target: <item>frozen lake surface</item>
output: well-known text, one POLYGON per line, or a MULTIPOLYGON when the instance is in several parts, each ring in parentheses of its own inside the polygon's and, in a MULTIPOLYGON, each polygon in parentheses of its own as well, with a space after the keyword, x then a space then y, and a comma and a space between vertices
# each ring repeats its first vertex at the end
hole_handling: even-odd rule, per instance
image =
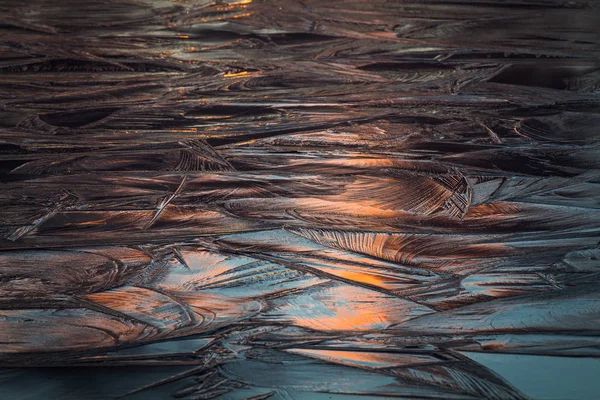
POLYGON ((0 0, 0 368, 0 399, 209 399, 498 399, 586 400, 598 397, 600 364, 600 5, 597 1, 519 0, 329 0, 88 0, 0 0))

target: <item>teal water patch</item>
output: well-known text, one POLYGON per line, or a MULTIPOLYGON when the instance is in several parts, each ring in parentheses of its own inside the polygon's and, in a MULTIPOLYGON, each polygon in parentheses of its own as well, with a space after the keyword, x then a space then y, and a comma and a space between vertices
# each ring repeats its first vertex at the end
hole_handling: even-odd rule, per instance
POLYGON ((490 353, 462 352, 468 357, 497 373, 522 392, 534 399, 545 400, 586 400, 598 398, 600 390, 600 359, 596 358, 539 356, 490 353))

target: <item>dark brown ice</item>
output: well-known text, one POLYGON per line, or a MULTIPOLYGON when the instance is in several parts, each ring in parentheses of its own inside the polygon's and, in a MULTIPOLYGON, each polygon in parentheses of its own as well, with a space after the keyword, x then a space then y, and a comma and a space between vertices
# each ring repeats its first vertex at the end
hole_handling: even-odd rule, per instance
POLYGON ((597 1, 519 0, 397 0, 209 1, 199 0, 0 0, 0 368, 0 398, 7 399, 211 399, 569 399, 592 399, 598 397, 600 365, 600 5, 597 1))

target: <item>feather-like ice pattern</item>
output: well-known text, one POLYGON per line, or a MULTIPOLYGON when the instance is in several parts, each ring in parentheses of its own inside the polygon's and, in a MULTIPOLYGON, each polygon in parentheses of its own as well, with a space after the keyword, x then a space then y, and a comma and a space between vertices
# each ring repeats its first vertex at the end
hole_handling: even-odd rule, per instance
POLYGON ((43 302, 48 301, 54 297, 66 299, 70 295, 84 294, 102 291, 121 286, 130 278, 143 273, 152 260, 150 256, 137 249, 122 247, 93 247, 87 248, 64 250, 25 250, 8 251, 0 253, 0 298, 4 303, 17 300, 22 301, 43 302))
POLYGON ((599 371, 600 185, 599 130, 600 48, 599 1, 525 0, 428 1, 206 0, 35 0, 26 2, 0 1, 0 367, 28 367, 0 369, 0 399, 70 398, 305 399, 384 398, 423 399, 587 399, 600 388, 590 375, 599 371))

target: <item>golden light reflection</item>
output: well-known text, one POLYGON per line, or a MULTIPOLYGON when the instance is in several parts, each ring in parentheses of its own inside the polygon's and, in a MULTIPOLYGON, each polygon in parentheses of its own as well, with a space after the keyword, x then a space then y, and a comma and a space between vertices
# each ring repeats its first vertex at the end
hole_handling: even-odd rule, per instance
POLYGON ((311 329, 325 331, 365 331, 383 329, 391 325, 424 313, 428 313, 429 309, 400 299, 359 287, 344 284, 334 287, 324 288, 292 298, 283 306, 273 311, 275 320, 289 321, 295 325, 311 329))
POLYGON ((351 271, 346 269, 328 268, 319 268, 319 269, 331 274, 345 279, 364 284, 389 289, 394 288, 387 284, 390 279, 380 275, 376 274, 372 274, 367 272, 357 271, 351 271))
POLYGON ((229 77, 236 78, 243 77, 249 75, 249 72, 245 71, 242 72, 234 73, 229 72, 224 74, 223 76, 225 77, 229 77))
POLYGON ((391 367, 429 363, 437 361, 435 358, 427 355, 409 354, 388 353, 357 351, 333 350, 309 349, 289 349, 288 352, 309 357, 345 365, 374 368, 387 368, 391 367))

